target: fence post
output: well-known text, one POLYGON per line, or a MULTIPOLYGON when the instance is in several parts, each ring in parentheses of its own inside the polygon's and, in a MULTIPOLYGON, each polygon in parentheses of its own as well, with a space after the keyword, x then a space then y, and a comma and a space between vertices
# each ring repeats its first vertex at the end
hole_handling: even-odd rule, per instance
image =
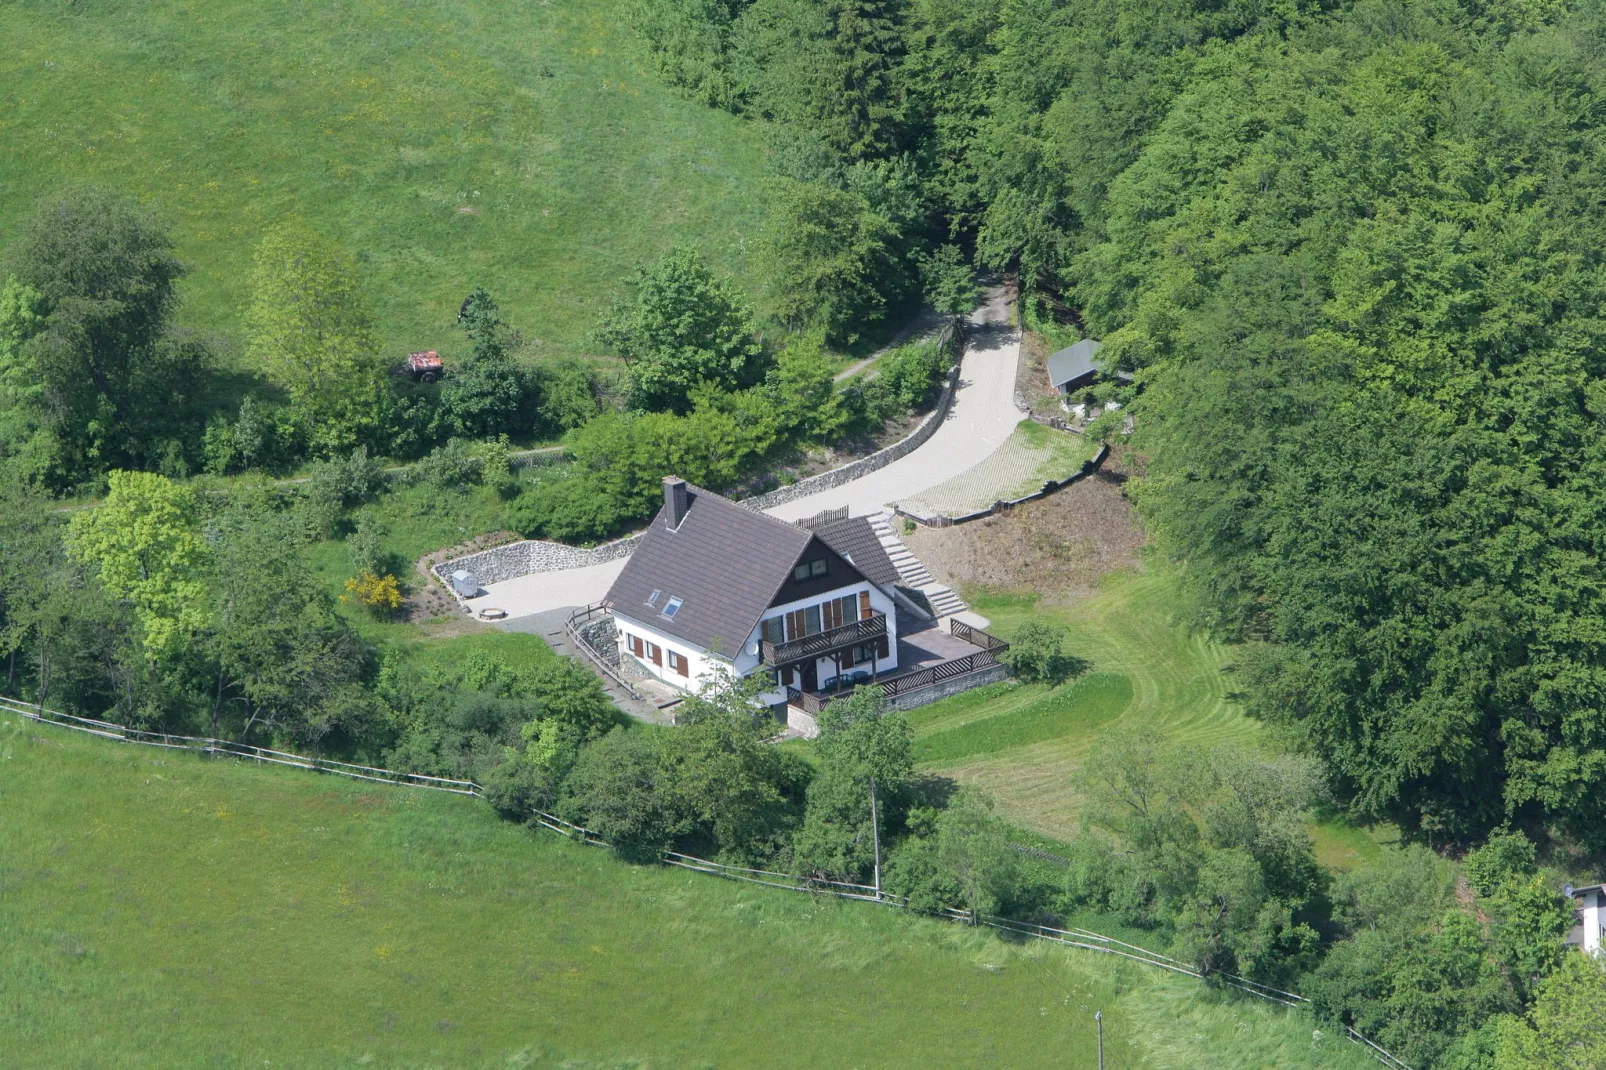
POLYGON ((878 811, 877 806, 875 777, 871 776, 869 781, 874 855, 874 879, 876 900, 880 900, 882 896, 881 877, 881 861, 879 845, 878 811))

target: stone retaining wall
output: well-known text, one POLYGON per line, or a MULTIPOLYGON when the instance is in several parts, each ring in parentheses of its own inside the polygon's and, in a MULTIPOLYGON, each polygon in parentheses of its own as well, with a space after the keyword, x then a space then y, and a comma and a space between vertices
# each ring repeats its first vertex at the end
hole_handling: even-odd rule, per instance
MULTIPOLYGON (((460 568, 473 573, 481 587, 531 574, 592 566, 629 556, 642 534, 638 533, 590 549, 573 547, 545 540, 525 540, 443 561, 431 569, 450 592, 449 575, 460 568)), ((832 470, 741 501, 744 506, 759 511, 843 485, 902 458, 929 440, 950 410, 961 367, 958 362, 950 372, 932 411, 909 435, 880 451, 832 470)), ((938 344, 953 343, 951 331, 938 344)))
POLYGON ((759 511, 838 487, 878 470, 909 454, 929 440, 949 413, 960 370, 957 364, 951 371, 934 408, 918 426, 902 440, 875 453, 832 470, 741 501, 744 506, 759 511))
POLYGON ((971 673, 941 681, 897 695, 887 701, 888 710, 907 711, 979 687, 1006 679, 1012 672, 1008 665, 1000 663, 971 673))
POLYGON ((452 572, 462 569, 473 573, 481 587, 539 572, 566 570, 604 563, 628 556, 641 537, 640 533, 591 548, 580 548, 543 540, 524 540, 442 561, 433 566, 432 571, 450 589, 449 579, 452 572))

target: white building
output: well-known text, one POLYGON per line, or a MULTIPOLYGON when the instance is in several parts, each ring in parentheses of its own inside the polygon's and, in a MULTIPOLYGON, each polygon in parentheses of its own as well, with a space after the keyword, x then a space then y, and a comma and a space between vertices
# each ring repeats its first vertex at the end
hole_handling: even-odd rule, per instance
POLYGON ((1606 932, 1606 885, 1598 884, 1580 888, 1566 887, 1565 891, 1574 901, 1576 923, 1565 939, 1566 944, 1592 954, 1601 955, 1606 932))
MULTIPOLYGON (((870 678, 898 667, 897 613, 893 589, 898 573, 865 517, 846 519, 810 531, 747 508, 674 477, 664 479, 664 505, 607 594, 605 604, 614 616, 621 652, 633 656, 649 673, 672 685, 691 691, 722 675, 768 674, 775 686, 761 698, 772 705, 870 678)), ((798 709, 788 716, 804 732, 815 727, 798 709)))

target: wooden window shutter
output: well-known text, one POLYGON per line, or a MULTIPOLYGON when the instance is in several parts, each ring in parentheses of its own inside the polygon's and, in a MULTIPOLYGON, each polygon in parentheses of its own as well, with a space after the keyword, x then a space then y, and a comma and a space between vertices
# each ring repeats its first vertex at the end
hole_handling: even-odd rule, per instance
POLYGON ((644 651, 643 642, 640 636, 634 635, 629 636, 629 643, 631 651, 636 657, 641 657, 644 651))
POLYGON ((871 608, 870 595, 868 591, 864 591, 859 594, 860 619, 868 619, 871 615, 871 608))

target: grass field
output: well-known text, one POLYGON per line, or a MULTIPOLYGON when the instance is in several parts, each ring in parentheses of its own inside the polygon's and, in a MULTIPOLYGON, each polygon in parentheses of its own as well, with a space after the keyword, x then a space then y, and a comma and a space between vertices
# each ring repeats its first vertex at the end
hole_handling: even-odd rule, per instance
MULTIPOLYGON (((1075 833, 1081 810, 1073 779, 1092 741, 1116 727, 1137 725, 1185 748, 1201 750, 1217 745, 1260 747, 1261 726, 1243 714, 1229 691, 1229 648, 1176 624, 1173 581, 1165 567, 1151 562, 1139 570, 1112 573, 1091 595, 1060 605, 1046 605, 1033 593, 983 589, 965 590, 966 599, 1006 637, 1024 620, 1046 616, 1068 627, 1067 650, 1091 663, 1088 673, 1057 688, 1007 683, 967 693, 912 712, 917 759, 924 767, 988 791, 1005 817, 1025 829, 1061 842, 1075 833)), ((1311 822, 1319 861, 1333 869, 1347 869, 1377 854, 1381 843, 1398 838, 1392 829, 1358 829, 1336 813, 1311 822)))
POLYGON ((21 1066, 208 1066, 1091 1067, 1093 1010, 1105 1011, 1108 1067, 1358 1067, 1368 1065, 1347 1042, 1311 1038, 1309 1022, 1266 1004, 1227 997, 1135 967, 1044 945, 1014 946, 977 931, 870 906, 814 899, 673 870, 625 866, 605 852, 502 823, 478 801, 321 779, 301 772, 201 761, 0 719, 0 1029, 6 1062, 21 1066))
POLYGON ((181 320, 236 336, 251 253, 266 226, 295 214, 358 254, 387 349, 453 348, 455 311, 469 288, 486 285, 538 355, 579 353, 608 292, 633 265, 683 241, 695 244, 718 266, 739 272, 763 203, 759 127, 677 96, 662 85, 628 19, 628 0, 557 0, 512 4, 481 0, 322 0, 318 3, 253 3, 246 0, 24 0, 0 5, 0 141, 0 244, 35 199, 69 181, 89 180, 120 188, 150 204, 174 224, 180 257, 191 267, 181 320))
POLYGON ((1009 820, 1047 836, 1063 838, 1075 829, 1079 808, 1071 777, 1096 734, 1118 725, 1140 724, 1192 748, 1227 743, 1255 746, 1259 729, 1230 698, 1222 668, 1228 657, 1222 646, 1178 627, 1172 620, 1171 581, 1163 571, 1149 569, 1108 575, 1096 593, 1065 606, 1039 606, 1036 596, 1014 592, 965 591, 966 599, 1006 637, 1027 618, 1049 616, 1069 628, 1068 650, 1091 663, 1090 675, 1052 690, 1043 685, 1007 686, 991 696, 964 695, 912 712, 918 749, 946 774, 989 791, 1009 820), (969 749, 961 756, 943 744, 943 740, 996 738, 1001 745, 989 750, 969 749), (1026 736, 991 728, 999 722, 1044 726, 1026 736))

